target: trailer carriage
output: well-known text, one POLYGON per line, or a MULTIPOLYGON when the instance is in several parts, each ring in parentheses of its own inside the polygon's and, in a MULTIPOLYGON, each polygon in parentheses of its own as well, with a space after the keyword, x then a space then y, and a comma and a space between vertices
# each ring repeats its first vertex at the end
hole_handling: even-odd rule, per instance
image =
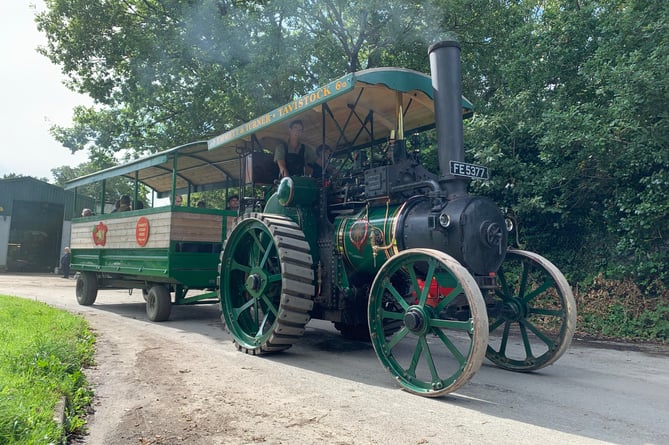
POLYGON ((151 320, 166 320, 171 304, 220 303, 224 323, 238 349, 249 354, 275 353, 287 349, 300 339, 311 317, 330 321, 346 337, 370 339, 381 363, 405 390, 430 398, 454 391, 467 382, 486 358, 502 368, 518 371, 532 371, 554 363, 565 351, 575 330, 576 310, 570 287, 560 271, 546 259, 534 253, 509 248, 507 241, 512 225, 490 199, 468 194, 469 181, 487 177, 487 168, 464 161, 462 120, 472 114, 472 105, 460 94, 459 45, 455 42, 440 42, 429 48, 432 76, 405 69, 383 68, 351 73, 204 143, 189 144, 77 180, 68 185, 68 189, 121 175, 148 187, 160 196, 206 190, 233 184, 240 190, 241 204, 238 216, 230 211, 169 206, 111 215, 99 215, 75 221, 72 230, 72 268, 80 271, 76 295, 81 304, 93 304, 98 288, 143 288, 151 320), (324 144, 333 149, 332 157, 320 159, 326 173, 320 178, 300 176, 277 178, 271 150, 285 137, 289 122, 298 119, 304 123, 304 142, 313 147, 324 144), (438 171, 424 167, 417 150, 426 138, 419 135, 435 129, 439 154, 438 171), (105 244, 96 238, 104 228, 105 244))
MULTIPOLYGON (((236 213, 229 210, 174 206, 170 203, 163 206, 106 214, 102 205, 100 214, 74 219, 71 228, 71 268, 78 272, 76 292, 78 302, 83 305, 94 304, 99 289, 137 289, 142 291, 147 304, 147 316, 154 321, 163 321, 169 318, 172 305, 202 304, 217 304, 219 300, 216 292, 217 264, 225 233, 236 213)), ((100 202, 105 203, 105 183, 111 179, 122 177, 137 185, 142 184, 150 189, 156 198, 168 198, 174 193, 188 194, 215 186, 226 186, 225 167, 238 169, 237 160, 217 165, 206 158, 210 153, 205 142, 196 142, 165 151, 148 157, 71 181, 65 187, 76 190, 94 183, 102 183, 100 202)))

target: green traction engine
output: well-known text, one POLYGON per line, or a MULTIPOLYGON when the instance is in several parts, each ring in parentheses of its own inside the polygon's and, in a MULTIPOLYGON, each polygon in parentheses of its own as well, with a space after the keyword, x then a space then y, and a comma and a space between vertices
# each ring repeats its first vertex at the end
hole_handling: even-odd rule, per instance
POLYGON ((457 42, 447 41, 434 44, 429 49, 431 66, 440 174, 430 173, 413 153, 407 151, 400 122, 396 140, 381 160, 361 151, 338 151, 330 161, 331 170, 327 178, 283 177, 275 192, 259 210, 243 212, 230 234, 221 253, 219 288, 224 322, 239 350, 255 355, 285 350, 300 339, 310 318, 332 321, 341 334, 351 339, 370 339, 381 363, 404 389, 415 394, 432 397, 455 391, 468 381, 486 358, 504 369, 529 372, 554 363, 567 349, 575 327, 576 311, 571 289, 558 268, 536 253, 508 248, 508 233, 515 228, 491 199, 468 194, 468 182, 487 173, 485 168, 464 162, 460 75, 460 48, 457 42))

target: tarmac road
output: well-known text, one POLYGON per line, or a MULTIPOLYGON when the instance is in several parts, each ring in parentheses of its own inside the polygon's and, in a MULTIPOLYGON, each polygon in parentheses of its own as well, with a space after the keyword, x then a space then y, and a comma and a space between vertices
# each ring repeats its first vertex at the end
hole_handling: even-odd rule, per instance
POLYGON ((522 374, 501 370, 487 361, 471 381, 457 392, 435 400, 404 393, 381 366, 370 344, 345 340, 326 322, 312 320, 301 342, 287 352, 265 358, 253 357, 237 352, 221 324, 216 306, 173 307, 170 321, 154 324, 147 320, 141 292, 131 296, 125 291, 100 291, 95 306, 78 306, 74 294, 74 282, 50 275, 22 275, 0 274, 0 294, 31 298, 87 317, 97 336, 97 366, 86 373, 96 389, 95 412, 89 419, 89 433, 75 442, 91 444, 321 444, 596 444, 669 444, 669 346, 585 342, 576 339, 563 357, 554 365, 534 373, 522 374))

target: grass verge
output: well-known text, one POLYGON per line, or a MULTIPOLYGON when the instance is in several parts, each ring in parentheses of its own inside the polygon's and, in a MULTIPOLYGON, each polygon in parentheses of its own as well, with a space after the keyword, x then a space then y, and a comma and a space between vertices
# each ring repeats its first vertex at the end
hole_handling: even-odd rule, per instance
POLYGON ((0 294, 0 445, 11 444, 64 444, 67 436, 80 430, 85 424, 86 407, 90 404, 92 395, 81 368, 92 364, 95 340, 84 318, 51 307, 42 303, 0 294), (64 396, 67 400, 65 410, 65 420, 62 424, 54 419, 55 406, 64 396))

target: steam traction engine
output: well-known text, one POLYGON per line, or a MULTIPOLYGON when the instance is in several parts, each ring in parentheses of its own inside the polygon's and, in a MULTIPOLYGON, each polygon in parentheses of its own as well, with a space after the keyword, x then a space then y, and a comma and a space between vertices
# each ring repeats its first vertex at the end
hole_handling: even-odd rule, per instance
POLYGON ((558 269, 538 254, 507 248, 507 238, 511 225, 492 200, 466 192, 470 179, 487 175, 486 168, 464 163, 460 75, 460 48, 457 42, 444 41, 429 48, 440 175, 431 174, 405 147, 402 119, 404 103, 397 104, 398 127, 381 160, 365 158, 366 152, 338 150, 329 162, 329 175, 321 180, 304 177, 283 178, 261 211, 245 211, 231 232, 221 253, 219 288, 224 321, 239 349, 252 355, 285 350, 298 341, 311 317, 331 321, 346 337, 370 338, 379 360, 402 387, 413 393, 432 397, 454 391, 466 383, 480 367, 484 357, 503 368, 519 371, 532 371, 554 363, 568 347, 575 327, 576 309, 570 287, 558 269))

